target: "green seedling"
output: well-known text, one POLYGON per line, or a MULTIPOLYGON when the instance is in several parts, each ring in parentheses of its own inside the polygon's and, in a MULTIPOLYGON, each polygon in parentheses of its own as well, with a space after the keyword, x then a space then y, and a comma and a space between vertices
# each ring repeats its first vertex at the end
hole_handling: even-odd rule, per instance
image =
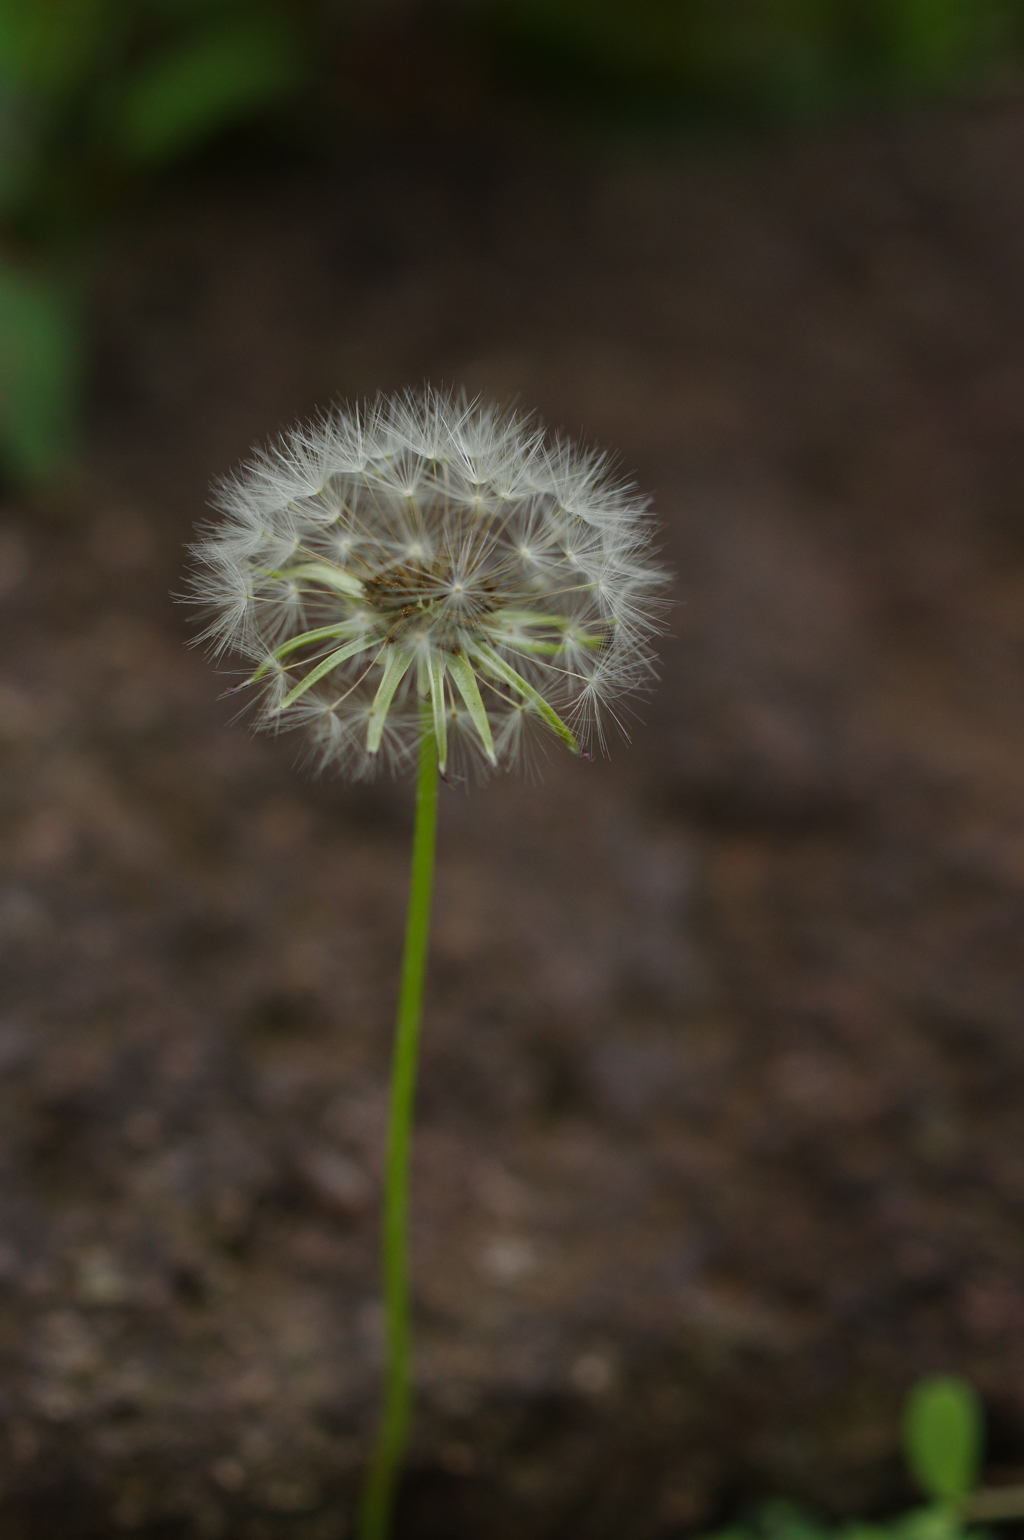
POLYGON ((747 1520, 705 1540, 986 1540, 986 1531, 978 1525, 1024 1519, 1024 1487, 987 1487, 979 1485, 984 1443, 984 1420, 979 1398, 970 1383, 959 1376, 939 1375, 923 1379, 912 1388, 903 1413, 902 1446, 908 1470, 929 1502, 884 1521, 869 1523, 854 1521, 830 1527, 795 1503, 780 1498, 761 1504, 747 1520))
POLYGON ((978 1485, 984 1436, 982 1412, 976 1393, 967 1381, 953 1376, 934 1376, 918 1382, 908 1398, 904 1415, 903 1443, 906 1460, 911 1473, 923 1492, 937 1503, 963 1505, 978 1485))

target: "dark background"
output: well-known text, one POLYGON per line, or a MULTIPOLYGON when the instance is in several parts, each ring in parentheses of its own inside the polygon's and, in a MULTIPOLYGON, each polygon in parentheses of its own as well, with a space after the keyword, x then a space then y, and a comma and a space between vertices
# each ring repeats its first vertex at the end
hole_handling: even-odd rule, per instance
MULTIPOLYGON (((287 743, 248 737, 173 601, 208 484, 260 439, 326 402, 433 381, 539 410, 550 425, 613 448, 654 499, 677 584, 660 685, 607 763, 550 756, 541 778, 445 792, 414 1176, 418 1413, 400 1536, 672 1540, 782 1492, 834 1515, 883 1513, 912 1499, 897 1453, 900 1402, 921 1373, 962 1371, 985 1396, 994 1477, 1024 1466, 1024 1133, 1021 1125, 1024 766, 1024 112, 1017 84, 1020 9, 1009 5, 575 5, 272 11, 226 109, 231 7, 182 3, 132 12, 94 8, 95 65, 49 96, 9 62, 9 117, 37 148, 6 208, 0 277, 0 399, 9 452, 0 526, 4 986, 0 1016, 0 1509, 12 1537, 127 1535, 323 1540, 343 1534, 374 1423, 379 1367, 376 1214, 389 1044, 408 857, 410 786, 309 782, 287 743), (210 52, 207 8, 222 29, 218 70, 166 88, 168 50, 210 52), (123 123, 144 127, 171 149, 143 156, 123 123), (164 118, 136 84, 164 70, 164 118), (203 77, 216 110, 193 112, 203 77)), ((88 7, 53 11, 66 38, 88 7)))

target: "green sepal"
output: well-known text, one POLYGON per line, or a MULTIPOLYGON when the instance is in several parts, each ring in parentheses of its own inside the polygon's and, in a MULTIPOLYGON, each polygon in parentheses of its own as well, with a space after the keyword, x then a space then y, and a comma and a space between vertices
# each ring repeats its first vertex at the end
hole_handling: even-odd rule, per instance
POLYGON ((595 649, 603 647, 608 639, 607 635, 588 633, 580 623, 568 617, 546 615, 538 612, 506 610, 496 616, 490 632, 495 641, 516 651, 554 656, 569 650, 573 643, 595 649), (505 630, 506 625, 512 628, 528 627, 544 628, 565 633, 576 630, 577 634, 571 638, 567 635, 556 641, 537 637, 516 635, 514 630, 505 630))
POLYGON ((368 644, 364 635, 333 652, 315 666, 310 671, 288 694, 274 710, 274 714, 280 714, 302 696, 308 689, 350 657, 367 650, 368 644))
POLYGON ((523 610, 502 609, 496 618, 503 622, 509 622, 514 625, 543 627, 560 630, 564 630, 574 623, 570 617, 523 610))
POLYGON ((360 580, 340 568, 335 567, 325 562, 312 562, 285 569, 270 571, 267 575, 271 577, 285 580, 294 579, 303 579, 321 583, 353 598, 365 597, 363 586, 360 580))
POLYGON ((273 665, 292 652, 302 647, 343 635, 351 629, 353 622, 347 621, 332 625, 318 628, 289 639, 271 652, 246 683, 254 683, 263 678, 273 665))
POLYGON ((569 651, 573 640, 583 647, 598 648, 604 645, 604 638, 580 636, 573 639, 565 638, 557 642, 544 641, 508 635, 500 638, 502 644, 512 650, 523 653, 548 656, 557 656, 569 651))
MULTIPOLYGON (((502 609, 495 617, 496 622, 508 622, 515 626, 541 627, 563 631, 578 627, 585 629, 582 621, 571 616, 512 609, 502 609)), ((610 616, 598 622, 610 629, 616 623, 610 616)))
POLYGON ((367 736, 367 753, 374 754, 379 749, 387 714, 398 686, 413 661, 413 653, 392 650, 385 667, 384 674, 370 709, 367 736))
POLYGON ((445 662, 435 654, 431 654, 427 663, 429 675, 429 688, 439 769, 442 775, 445 773, 447 760, 447 729, 444 694, 445 662))
POLYGON ((490 725, 472 666, 463 654, 451 653, 446 656, 447 666, 461 694, 483 744, 486 754, 493 765, 498 764, 490 725))
POLYGON ((539 692, 524 679, 503 659, 489 647, 482 646, 475 649, 475 655, 487 671, 514 690, 534 707, 545 722, 562 740, 573 753, 580 754, 580 749, 574 734, 539 692))

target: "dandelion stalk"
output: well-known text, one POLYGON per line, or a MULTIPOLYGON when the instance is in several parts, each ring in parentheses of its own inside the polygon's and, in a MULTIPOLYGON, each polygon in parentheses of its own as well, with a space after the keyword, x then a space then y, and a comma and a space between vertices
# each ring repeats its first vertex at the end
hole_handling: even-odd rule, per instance
POLYGON ((409 1243, 409 1170, 420 1028, 428 946, 437 824, 438 760, 431 706, 422 706, 413 849, 403 962, 393 1052, 385 1182, 383 1198, 382 1258, 384 1287, 385 1353, 384 1399, 379 1430, 363 1496, 359 1532, 360 1540, 386 1540, 397 1481, 407 1442, 412 1399, 409 1243))

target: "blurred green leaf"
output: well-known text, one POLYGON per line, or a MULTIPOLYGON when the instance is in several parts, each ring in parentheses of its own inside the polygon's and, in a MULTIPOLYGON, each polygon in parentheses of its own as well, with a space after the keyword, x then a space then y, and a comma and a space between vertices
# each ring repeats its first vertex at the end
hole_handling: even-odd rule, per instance
POLYGON ((983 1440, 983 1418, 978 1397, 968 1382, 955 1376, 935 1376, 922 1381, 914 1387, 908 1400, 904 1420, 904 1448, 910 1470, 924 1492, 938 1501, 953 1502, 967 1497, 978 1484, 983 1440))
POLYGON ((66 464, 74 435, 81 356, 80 326, 72 296, 57 281, 21 271, 7 262, 0 262, 0 450, 9 471, 22 481, 43 481, 55 475, 66 464))
POLYGON ((724 98, 764 99, 778 106, 813 107, 826 99, 835 68, 837 48, 835 6, 816 0, 766 0, 753 4, 746 0, 691 0, 694 23, 693 78, 724 98))
POLYGON ((892 1540, 960 1540, 966 1532, 956 1509, 947 1502, 938 1503, 913 1509, 891 1524, 892 1540))
POLYGON ((802 111, 878 88, 941 89, 979 68, 1020 59, 1024 5, 1021 0, 487 0, 449 0, 488 17, 487 24, 529 46, 534 60, 560 58, 572 67, 595 68, 640 85, 745 106, 758 105, 802 111))
POLYGON ((837 1540, 887 1540, 891 1533, 890 1529, 883 1525, 854 1521, 842 1527, 837 1533, 837 1540))
POLYGON ((146 0, 148 7, 154 14, 177 21, 208 17, 215 12, 222 12, 233 9, 237 12, 240 8, 239 0, 146 0))
POLYGON ((828 1531, 799 1504, 784 1498, 773 1498, 762 1503, 757 1512, 757 1526, 760 1533, 767 1540, 827 1540, 828 1531))
POLYGON ((47 98, 61 98, 89 76, 97 61, 121 31, 126 9, 115 0, 0 0, 0 81, 8 88, 14 84, 47 98))
POLYGON ((913 80, 928 83, 938 83, 952 75, 969 63, 973 45, 978 39, 979 23, 992 8, 985 0, 897 0, 890 0, 881 10, 890 63, 913 80))
POLYGON ((248 17, 197 36, 154 59, 123 91, 117 116, 117 136, 122 152, 137 163, 156 164, 187 151, 204 138, 277 98, 297 82, 301 64, 291 30, 272 20, 248 17))
POLYGON ((0 215, 16 208, 29 185, 35 168, 37 144, 31 107, 16 89, 0 87, 0 215))

